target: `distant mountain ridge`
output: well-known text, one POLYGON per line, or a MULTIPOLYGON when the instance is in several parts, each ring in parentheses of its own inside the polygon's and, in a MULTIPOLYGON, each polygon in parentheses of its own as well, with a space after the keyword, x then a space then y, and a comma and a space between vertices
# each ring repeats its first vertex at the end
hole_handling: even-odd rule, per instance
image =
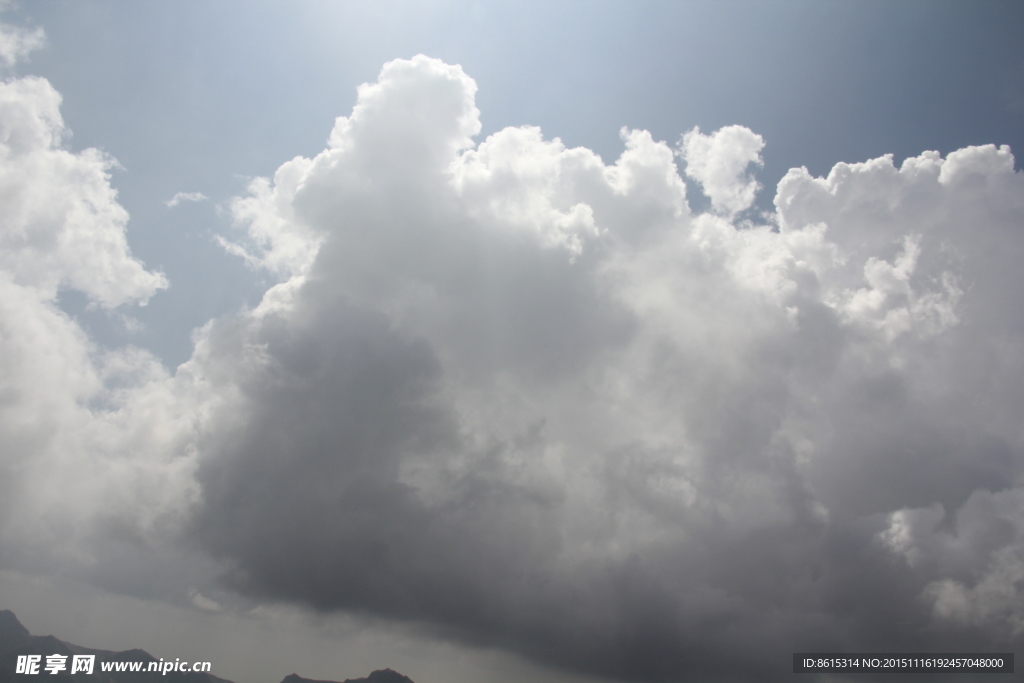
MULTIPOLYGON (((155 662, 159 660, 142 649, 134 649, 118 652, 87 648, 64 642, 51 635, 43 636, 32 636, 11 610, 0 610, 0 683, 42 683, 46 681, 56 683, 150 683, 233 683, 208 673, 156 672, 105 672, 101 670, 100 662, 155 662), (44 667, 47 656, 55 654, 68 656, 68 669, 53 675, 43 671, 41 665, 39 675, 16 674, 17 657, 21 655, 41 655, 44 667), (96 656, 93 674, 78 673, 70 674, 70 656, 83 654, 96 656)), ((373 671, 367 678, 347 679, 341 683, 414 683, 411 679, 390 669, 373 671)), ((283 679, 281 683, 340 683, 333 681, 319 681, 290 674, 283 679)))
MULTIPOLYGON (((343 683, 414 683, 411 679, 390 669, 373 671, 368 677, 355 679, 346 679, 343 683)), ((290 674, 283 679, 281 683, 337 683, 330 681, 325 681, 303 678, 295 674, 290 674)))

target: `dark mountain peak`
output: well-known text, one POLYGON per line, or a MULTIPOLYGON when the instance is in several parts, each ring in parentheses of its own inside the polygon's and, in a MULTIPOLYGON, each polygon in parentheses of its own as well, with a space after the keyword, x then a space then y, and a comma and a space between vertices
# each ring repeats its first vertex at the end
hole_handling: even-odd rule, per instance
POLYGON ((0 640, 6 641, 28 636, 30 635, 28 629, 23 626, 11 610, 0 610, 0 640))
POLYGON ((70 654, 70 649, 67 644, 52 635, 45 636, 30 636, 22 642, 23 647, 31 649, 33 654, 38 654, 44 651, 48 654, 70 654))
MULTIPOLYGON (((373 671, 366 679, 356 679, 359 680, 366 680, 372 683, 414 683, 411 679, 389 668, 386 669, 373 671)), ((351 682, 356 683, 356 681, 351 682)))
POLYGON ((306 679, 294 673, 287 676, 283 679, 281 683, 333 683, 328 681, 323 681, 312 679, 306 679))
MULTIPOLYGON (((347 679, 342 683, 413 683, 413 681, 405 676, 388 668, 386 669, 373 671, 368 677, 355 679, 347 679)), ((285 677, 281 683, 336 683, 338 682, 309 679, 305 679, 294 673, 285 677)))
POLYGON ((299 676, 293 673, 284 678, 281 683, 336 683, 338 682, 313 679, 307 679, 299 676))

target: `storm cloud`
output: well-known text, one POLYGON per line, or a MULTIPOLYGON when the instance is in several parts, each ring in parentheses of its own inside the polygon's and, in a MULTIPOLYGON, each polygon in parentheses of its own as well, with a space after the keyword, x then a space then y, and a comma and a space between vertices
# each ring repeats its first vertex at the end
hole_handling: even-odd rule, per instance
POLYGON ((530 127, 506 128, 481 141, 475 82, 458 67, 421 56, 386 63, 376 83, 362 85, 350 116, 338 118, 320 155, 288 161, 230 204, 238 231, 221 239, 227 248, 278 279, 256 308, 214 320, 197 332, 194 356, 172 373, 141 350, 101 351, 56 304, 59 287, 79 288, 101 307, 145 300, 166 283, 130 256, 102 154, 60 150, 58 96, 41 78, 9 81, 0 95, 5 197, 31 197, 18 175, 43 163, 78 169, 76 191, 92 193, 85 209, 39 201, 3 219, 2 324, 5 452, 4 562, 9 566, 76 566, 122 591, 173 593, 208 575, 239 596, 409 621, 448 637, 506 648, 563 668, 630 680, 765 680, 788 675, 792 651, 1011 650, 1024 629, 1024 492, 1020 411, 1024 401, 1024 320, 1017 298, 1024 289, 1024 183, 1008 147, 969 147, 949 154, 837 164, 824 179, 794 168, 777 184, 773 213, 757 210, 755 172, 765 140, 741 125, 705 134, 695 128, 670 145, 641 130, 622 129, 623 154, 612 164, 530 127), (55 557, 29 541, 26 529, 64 539, 68 556, 55 557), (97 547, 134 549, 115 579, 100 556, 97 547), (47 473, 80 492, 78 498, 55 501, 47 473), (188 548, 187 559, 161 563, 157 546, 188 548), (701 190, 708 212, 694 212, 686 199, 701 190), (87 258, 67 258, 71 243, 84 247, 87 258), (57 468, 73 446, 75 469, 57 468))

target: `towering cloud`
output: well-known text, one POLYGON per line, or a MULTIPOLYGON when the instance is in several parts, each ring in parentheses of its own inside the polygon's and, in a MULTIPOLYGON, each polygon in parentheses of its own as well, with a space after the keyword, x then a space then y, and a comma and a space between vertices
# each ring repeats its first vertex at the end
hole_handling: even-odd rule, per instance
MULTIPOLYGON (((78 445, 82 458, 118 463, 141 483, 165 471, 172 482, 135 528, 138 548, 159 533, 201 549, 222 568, 222 584, 244 595, 417 622, 470 642, 499 645, 566 668, 634 679, 785 677, 793 650, 1006 649, 1022 628, 1022 433, 1024 322, 1013 297, 1022 287, 1024 184, 1008 148, 980 147, 907 159, 897 169, 890 157, 836 166, 826 179, 795 168, 779 183, 770 224, 734 223, 754 202, 761 138, 742 126, 684 135, 678 153, 711 202, 709 213, 691 212, 672 148, 643 131, 623 130, 624 152, 613 165, 529 127, 503 129, 480 142, 474 83, 460 68, 421 56, 387 63, 375 84, 362 86, 352 115, 338 119, 323 153, 289 161, 231 205, 244 234, 230 248, 280 278, 257 308, 210 322, 197 337, 196 354, 171 377, 135 351, 114 353, 134 373, 103 408, 90 403, 108 387, 80 331, 39 294, 34 300, 50 328, 3 318, 19 334, 66 345, 81 382, 44 390, 66 413, 45 413, 64 434, 103 433, 78 445)), ((50 292, 64 281, 111 305, 148 296, 162 283, 121 251, 117 260, 32 281, 3 261, 10 287, 50 292)), ((113 539, 110 524, 144 503, 132 495, 87 533, 113 539)), ((39 417, 43 406, 18 398, 3 409, 39 417)), ((43 457, 27 438, 12 452, 19 463, 43 457)), ((113 222, 89 244, 110 251, 113 222)), ((33 479, 26 495, 46 502, 48 487, 33 479)), ((68 509, 93 506, 99 491, 86 491, 68 509)), ((6 365, 4 378, 43 371, 6 365)), ((39 260, 60 263, 59 240, 39 260)))

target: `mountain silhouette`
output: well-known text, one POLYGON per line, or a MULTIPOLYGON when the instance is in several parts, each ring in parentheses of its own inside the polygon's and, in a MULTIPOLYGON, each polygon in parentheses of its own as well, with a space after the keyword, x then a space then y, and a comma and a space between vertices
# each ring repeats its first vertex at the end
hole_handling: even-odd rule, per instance
MULTIPOLYGON (((10 610, 0 610, 0 683, 158 683, 233 683, 208 673, 168 671, 165 675, 157 671, 102 671, 101 664, 107 662, 158 662, 159 660, 142 649, 134 649, 118 652, 87 648, 64 642, 51 635, 33 637, 10 610), (41 655, 39 674, 16 674, 17 659, 23 655, 41 655), (92 673, 70 673, 72 655, 95 655, 95 664, 92 673), (49 655, 63 655, 67 657, 65 669, 53 675, 44 670, 49 655)), ((376 670, 366 678, 348 679, 340 683, 414 683, 409 678, 390 669, 376 670)), ((282 683, 339 683, 332 681, 317 681, 292 674, 283 678, 282 683)))
MULTIPOLYGON (((368 677, 355 679, 347 679, 340 683, 413 683, 413 681, 407 677, 390 669, 384 669, 372 672, 368 677)), ((281 683, 336 683, 338 682, 316 680, 303 678, 295 674, 291 674, 283 679, 281 683)))

